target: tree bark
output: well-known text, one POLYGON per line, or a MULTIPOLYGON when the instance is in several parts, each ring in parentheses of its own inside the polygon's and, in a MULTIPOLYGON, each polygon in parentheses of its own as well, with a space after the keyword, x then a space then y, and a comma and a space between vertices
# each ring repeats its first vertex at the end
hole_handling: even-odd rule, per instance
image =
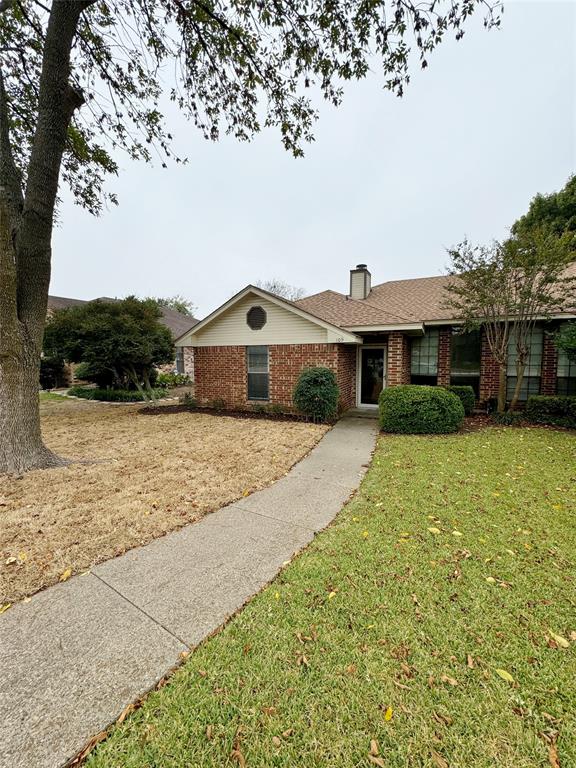
POLYGON ((510 411, 514 411, 518 404, 526 366, 525 362, 516 362, 516 374, 517 374, 515 387, 511 401, 510 406, 510 411))
POLYGON ((3 81, 0 75, 0 472, 18 472, 57 465, 64 463, 42 444, 39 411, 39 370, 50 276, 52 226, 62 157, 65 148, 68 126, 73 112, 82 102, 81 96, 70 85, 70 56, 79 18, 87 3, 70 0, 58 0, 52 3, 44 45, 42 73, 40 79, 36 128, 28 166, 26 192, 22 195, 20 175, 15 165, 10 143, 10 116, 3 81))

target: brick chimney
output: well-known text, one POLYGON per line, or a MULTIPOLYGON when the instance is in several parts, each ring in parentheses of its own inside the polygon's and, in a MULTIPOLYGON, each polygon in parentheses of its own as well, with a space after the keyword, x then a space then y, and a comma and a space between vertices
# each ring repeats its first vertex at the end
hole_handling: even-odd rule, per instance
POLYGON ((355 269, 350 270, 350 298, 358 300, 366 299, 370 293, 371 287, 371 274, 368 269, 366 264, 358 264, 355 269))

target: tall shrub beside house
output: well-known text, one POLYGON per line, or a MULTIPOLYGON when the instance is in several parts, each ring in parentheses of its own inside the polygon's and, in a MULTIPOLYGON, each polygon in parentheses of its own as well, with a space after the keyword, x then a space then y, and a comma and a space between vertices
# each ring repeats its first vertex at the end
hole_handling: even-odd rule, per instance
POLYGON ((337 416, 338 406, 339 390, 334 372, 326 367, 312 367, 303 370, 296 384, 293 395, 293 403, 300 412, 316 421, 324 422, 329 421, 337 416))
POLYGON ((420 385, 405 385, 383 389, 379 399, 379 415, 381 429, 386 432, 402 434, 444 434, 458 431, 462 424, 465 414, 464 407, 460 398, 445 388, 420 385))

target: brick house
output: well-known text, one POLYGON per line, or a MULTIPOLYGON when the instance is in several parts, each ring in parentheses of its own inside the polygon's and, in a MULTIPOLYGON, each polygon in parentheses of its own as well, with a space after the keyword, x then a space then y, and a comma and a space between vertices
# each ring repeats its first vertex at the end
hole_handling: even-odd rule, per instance
MULTIPOLYGON (((197 319, 166 307, 161 307, 162 316, 160 322, 168 328, 175 340, 198 323, 197 319)), ((174 362, 161 367, 163 371, 185 373, 193 378, 194 370, 192 350, 176 346, 176 356, 174 362)), ((47 313, 48 317, 56 310, 77 306, 88 303, 84 300, 48 295, 47 313)), ((100 301, 116 301, 116 299, 101 296, 100 301)))
MULTIPOLYGON (((357 406, 375 407, 383 387, 409 383, 435 385, 464 384, 472 386, 481 405, 497 395, 499 367, 491 356, 483 331, 463 333, 445 308, 447 276, 393 281, 371 286, 371 273, 363 263, 350 271, 350 286, 348 295, 328 290, 291 303, 250 284, 179 338, 176 343, 186 354, 194 356, 196 397, 202 405, 219 399, 229 408, 245 408, 260 404, 275 404, 284 408, 291 408, 293 388, 302 368, 321 364, 335 371, 340 391, 340 406, 342 410, 357 406)), ((557 352, 550 333, 576 315, 574 310, 560 312, 553 318, 535 325, 530 342, 530 354, 521 393, 522 400, 532 393, 553 394, 576 394, 576 364, 557 352)), ((510 343, 508 389, 511 394, 515 384, 515 346, 510 343)), ((576 274, 576 262, 569 268, 576 274)))

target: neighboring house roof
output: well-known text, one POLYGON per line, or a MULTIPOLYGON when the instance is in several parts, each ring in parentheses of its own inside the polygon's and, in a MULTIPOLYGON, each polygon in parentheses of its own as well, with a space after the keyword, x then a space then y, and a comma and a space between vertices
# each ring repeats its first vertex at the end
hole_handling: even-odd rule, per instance
MULTIPOLYGON (((196 318, 176 311, 166 307, 160 307, 162 314, 161 322, 169 329, 174 339, 175 339, 188 331, 199 322, 196 318)), ((86 300, 82 300, 62 297, 48 296, 48 313, 61 309, 77 306, 88 303, 86 300)), ((98 297, 98 301, 113 302, 118 301, 118 298, 106 297, 98 297)))
MULTIPOLYGON (((355 300, 343 294, 329 290, 298 300, 296 305, 339 326, 353 330, 365 327, 380 325, 384 327, 413 323, 425 323, 454 319, 449 310, 444 305, 448 297, 446 288, 455 278, 448 275, 392 281, 373 286, 366 299, 355 300)), ((576 262, 572 262, 566 270, 566 276, 576 277, 576 262)), ((574 307, 565 307, 562 311, 571 315, 574 311, 574 307)))

